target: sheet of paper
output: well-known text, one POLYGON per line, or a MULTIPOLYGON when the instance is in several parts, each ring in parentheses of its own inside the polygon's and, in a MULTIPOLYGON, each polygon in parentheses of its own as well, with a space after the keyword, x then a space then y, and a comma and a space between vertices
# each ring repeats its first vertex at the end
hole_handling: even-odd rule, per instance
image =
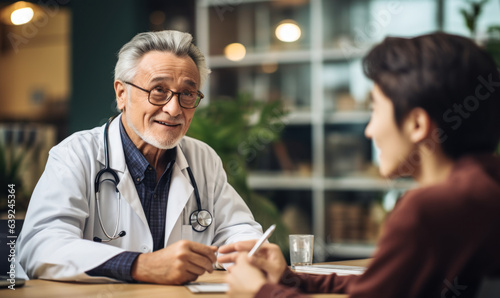
POLYGON ((358 266, 336 265, 312 265, 310 266, 296 266, 294 270, 299 273, 320 274, 326 275, 334 273, 338 275, 359 275, 363 274, 366 269, 365 267, 358 266))
POLYGON ((195 282, 184 285, 193 293, 226 293, 228 290, 228 284, 226 283, 218 283, 198 282, 195 282))

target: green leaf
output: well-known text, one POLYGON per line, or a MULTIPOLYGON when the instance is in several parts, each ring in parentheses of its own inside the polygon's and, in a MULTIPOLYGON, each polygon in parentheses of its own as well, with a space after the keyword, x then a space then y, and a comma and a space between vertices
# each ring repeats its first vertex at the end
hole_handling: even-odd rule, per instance
POLYGON ((471 0, 466 0, 469 6, 467 10, 463 8, 459 10, 463 17, 467 27, 473 37, 476 33, 476 31, 477 21, 483 10, 484 5, 490 0, 473 1, 471 0))
MULTIPOLYGON (((28 153, 32 148, 25 146, 17 146, 17 147, 0 143, 0 182, 7 184, 14 184, 17 186, 21 186, 22 182, 21 175, 21 168, 24 161, 28 153)), ((6 208, 7 204, 7 198, 6 193, 2 191, 0 194, 0 209, 6 208)), ((25 203, 18 199, 19 206, 25 205, 25 203)), ((18 193, 22 193, 22 189, 18 189, 18 193)))
POLYGON ((7 164, 6 151, 3 145, 3 144, 0 143, 0 181, 9 183, 8 182, 7 175, 7 164))
POLYGON ((254 153, 264 152, 260 149, 278 140, 284 127, 283 118, 286 114, 281 101, 264 102, 253 99, 251 94, 243 93, 234 98, 214 99, 206 106, 197 108, 195 115, 192 121, 187 135, 202 141, 206 143, 214 149, 221 158, 228 177, 229 182, 246 202, 257 220, 265 228, 276 222, 278 228, 271 239, 271 241, 279 244, 283 251, 288 251, 288 231, 280 219, 281 217, 277 208, 271 200, 265 197, 258 195, 250 189, 247 182, 248 170, 246 160, 254 153), (248 149, 257 149, 252 151, 248 149))

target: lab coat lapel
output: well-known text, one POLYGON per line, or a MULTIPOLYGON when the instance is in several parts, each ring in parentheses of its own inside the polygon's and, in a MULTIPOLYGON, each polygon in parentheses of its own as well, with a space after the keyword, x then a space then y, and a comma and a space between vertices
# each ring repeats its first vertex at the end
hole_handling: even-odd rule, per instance
MULTIPOLYGON (((108 140, 110 167, 117 172, 120 181, 117 186, 122 198, 125 199, 146 226, 149 227, 142 205, 137 193, 134 182, 126 166, 122 142, 120 134, 119 124, 122 115, 118 115, 111 123, 109 127, 108 140)), ((97 159, 103 166, 105 165, 104 146, 103 141, 99 141, 99 151, 97 159)), ((103 135, 101 135, 101 140, 103 140, 103 135)))
POLYGON ((122 199, 125 199, 149 230, 149 227, 142 205, 137 193, 137 189, 135 188, 135 184, 127 169, 125 174, 121 176, 120 181, 118 185, 118 189, 121 195, 122 199))
POLYGON ((187 160, 183 154, 179 144, 177 147, 177 155, 173 170, 172 175, 168 199, 166 220, 165 233, 165 245, 167 245, 169 237, 175 237, 175 239, 180 239, 180 231, 173 230, 180 217, 185 206, 194 190, 187 175, 186 169, 188 166, 187 160))
MULTIPOLYGON (((110 167, 119 173, 118 174, 125 172, 126 165, 120 133, 119 124, 121 120, 121 114, 111 122, 109 127, 108 136, 109 157, 110 161, 110 167)), ((99 148, 97 159, 103 166, 105 165, 104 132, 105 124, 103 127, 103 134, 99 136, 100 139, 98 140, 99 148)))

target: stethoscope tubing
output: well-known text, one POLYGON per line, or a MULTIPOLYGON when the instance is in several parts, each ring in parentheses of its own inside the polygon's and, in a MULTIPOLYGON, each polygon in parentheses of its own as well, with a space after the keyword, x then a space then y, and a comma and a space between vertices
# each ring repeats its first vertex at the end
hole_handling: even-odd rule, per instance
POLYGON ((99 242, 108 242, 119 238, 125 236, 126 232, 124 231, 118 232, 121 216, 121 194, 120 194, 117 186, 120 180, 117 174, 114 170, 110 168, 109 163, 109 156, 108 139, 109 135, 108 130, 110 124, 116 116, 116 115, 109 118, 104 129, 104 145, 105 165, 104 169, 100 170, 96 175, 95 180, 95 192, 96 206, 99 224, 103 232, 108 239, 102 239, 98 237, 94 237, 94 241, 99 242), (101 181, 104 182, 108 181, 113 184, 118 197, 117 212, 118 216, 116 221, 115 230, 111 236, 106 230, 103 223, 100 210, 100 189, 101 177, 106 173, 111 174, 113 178, 108 178, 101 181))
MULTIPOLYGON (((98 220, 102 230, 107 238, 108 238, 108 240, 104 239, 104 241, 102 238, 100 242, 106 242, 117 239, 124 236, 125 234, 121 236, 119 235, 126 232, 122 231, 118 234, 118 228, 120 224, 121 212, 121 196, 119 192, 117 192, 118 194, 117 214, 118 214, 116 222, 115 229, 112 235, 109 235, 106 230, 103 224, 100 209, 100 202, 99 193, 96 193, 96 207, 98 215, 98 220)), ((110 179, 104 179, 103 182, 108 180, 114 183, 114 181, 110 179)))
MULTIPOLYGON (((110 123, 118 116, 117 115, 110 117, 105 126, 104 131, 104 145, 105 167, 96 174, 95 181, 95 192, 96 206, 99 224, 104 234, 108 239, 102 239, 98 237, 94 237, 94 241, 99 242, 108 242, 117 239, 126 235, 125 231, 118 232, 121 216, 121 195, 118 189, 119 178, 117 174, 109 165, 109 153, 108 142, 109 132, 108 132, 110 123), (118 198, 117 211, 118 214, 115 229, 113 234, 109 234, 106 230, 103 223, 100 210, 100 183, 108 181, 114 184, 115 189, 118 198), (106 173, 111 174, 113 178, 108 178, 100 181, 101 177, 106 173)), ((198 209, 191 213, 190 220, 193 230, 197 232, 203 232, 213 223, 213 215, 207 209, 202 209, 200 196, 195 179, 190 167, 186 167, 187 171, 192 184, 195 197, 198 209)))

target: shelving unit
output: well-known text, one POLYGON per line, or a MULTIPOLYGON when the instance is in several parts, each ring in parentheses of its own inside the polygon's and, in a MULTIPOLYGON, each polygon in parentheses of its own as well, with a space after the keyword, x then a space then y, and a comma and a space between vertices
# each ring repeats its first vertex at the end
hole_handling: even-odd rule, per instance
MULTIPOLYGON (((406 180, 396 181, 364 177, 349 177, 329 178, 325 177, 320 180, 323 186, 323 190, 330 191, 347 191, 351 190, 362 191, 385 191, 395 189, 405 190, 414 187, 414 183, 406 180)), ((249 186, 255 189, 303 189, 312 190, 315 185, 313 177, 302 177, 295 174, 282 174, 257 172, 253 172, 248 178, 249 186)))
MULTIPOLYGON (((275 1, 255 0, 197 0, 196 5, 196 43, 207 56, 208 64, 212 71, 210 82, 203 90, 208 99, 224 96, 235 96, 238 91, 249 91, 258 100, 270 100, 278 98, 284 101, 289 113, 283 120, 292 137, 297 137, 293 130, 300 132, 305 149, 299 162, 290 153, 290 159, 295 162, 295 170, 285 170, 259 163, 259 167, 249 177, 249 186, 257 191, 305 193, 310 202, 303 202, 311 213, 311 232, 322 245, 316 245, 315 260, 321 261, 331 257, 369 257, 373 251, 375 242, 364 240, 330 240, 332 233, 327 230, 327 223, 332 220, 327 210, 335 200, 347 201, 361 194, 361 201, 374 200, 390 190, 404 190, 412 187, 413 183, 405 180, 392 182, 377 177, 373 170, 371 142, 364 140, 363 130, 369 120, 367 97, 372 84, 362 75, 361 58, 369 48, 364 44, 355 51, 347 52, 341 45, 346 38, 352 42, 357 28, 362 28, 370 16, 370 8, 373 1, 368 1, 288 0, 275 1), (297 42, 287 43, 280 42, 273 34, 279 20, 293 19, 302 30, 301 38, 297 42), (242 60, 232 61, 222 54, 226 45, 237 42, 246 46, 246 54, 242 60), (273 72, 264 70, 265 65, 275 66, 273 72), (339 11, 332 11, 333 3, 340 4, 339 11), (325 26, 338 26, 342 22, 349 22, 333 29, 325 26), (366 170, 371 165, 372 171, 366 170)), ((288 145, 284 135, 285 148, 290 151, 297 149, 288 145)), ((377 41, 378 36, 374 36, 368 43, 377 41)), ((271 147, 268 159, 273 159, 271 147)))

